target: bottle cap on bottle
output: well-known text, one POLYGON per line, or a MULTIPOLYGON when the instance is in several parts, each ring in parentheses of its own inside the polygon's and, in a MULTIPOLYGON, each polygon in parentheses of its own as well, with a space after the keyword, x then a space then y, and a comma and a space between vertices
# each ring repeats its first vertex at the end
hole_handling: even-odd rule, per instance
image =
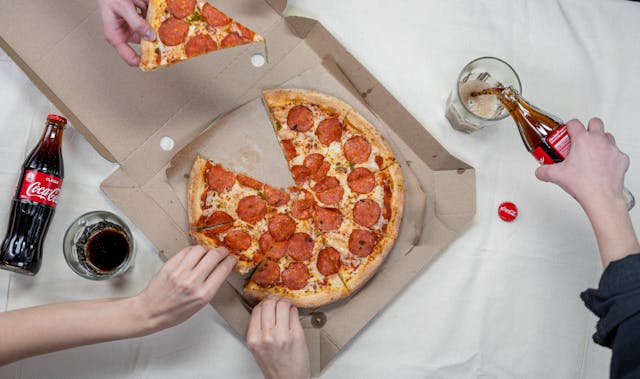
POLYGON ((506 222, 511 222, 517 218, 518 212, 517 206, 511 202, 504 202, 499 205, 498 210, 499 217, 506 222))
POLYGON ((55 114, 48 114, 47 116, 47 120, 55 123, 64 126, 67 124, 67 120, 65 117, 55 114))

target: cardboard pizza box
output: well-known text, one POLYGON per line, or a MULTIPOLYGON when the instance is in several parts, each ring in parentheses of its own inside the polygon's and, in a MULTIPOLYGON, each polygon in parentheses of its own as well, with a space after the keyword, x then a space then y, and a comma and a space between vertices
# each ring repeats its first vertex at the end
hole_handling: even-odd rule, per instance
MULTIPOLYGON (((306 311, 303 318, 314 376, 319 374, 345 345, 448 245, 468 227, 475 212, 475 173, 473 168, 449 154, 403 106, 317 21, 300 17, 283 17, 286 0, 216 0, 216 6, 265 37, 266 41, 223 50, 148 73, 127 67, 104 40, 96 2, 34 0, 26 2, 0 0, 5 17, 0 26, 0 45, 96 149, 104 158, 120 164, 120 168, 102 183, 102 189, 158 248, 166 259, 189 243, 185 206, 185 169, 194 152, 202 149, 211 155, 236 152, 233 165, 261 179, 276 177, 278 186, 288 181, 286 165, 275 138, 255 138, 257 134, 270 135, 271 126, 259 100, 262 89, 285 86, 317 89, 346 101, 383 132, 400 158, 407 187, 407 205, 399 239, 388 259, 373 279, 358 294, 326 308, 306 311), (227 127, 248 119, 256 124, 241 129, 227 127), (258 67, 253 65, 256 56, 266 57, 266 63, 258 67)), ((211 303, 241 338, 245 335, 250 314, 246 300, 238 294, 242 281, 229 280, 211 303)))

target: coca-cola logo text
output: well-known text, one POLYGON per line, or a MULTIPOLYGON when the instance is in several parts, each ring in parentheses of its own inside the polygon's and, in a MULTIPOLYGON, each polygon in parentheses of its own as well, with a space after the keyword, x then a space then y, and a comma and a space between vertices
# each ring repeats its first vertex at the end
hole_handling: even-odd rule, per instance
POLYGON ((52 207, 56 207, 62 183, 62 178, 52 175, 34 170, 29 170, 25 172, 25 178, 21 186, 20 186, 19 199, 37 202, 52 207))
POLYGON ((37 197, 48 202, 55 203, 57 204, 58 197, 60 192, 60 188, 55 188, 55 189, 42 186, 40 182, 34 182, 27 187, 26 191, 26 195, 30 197, 37 197))

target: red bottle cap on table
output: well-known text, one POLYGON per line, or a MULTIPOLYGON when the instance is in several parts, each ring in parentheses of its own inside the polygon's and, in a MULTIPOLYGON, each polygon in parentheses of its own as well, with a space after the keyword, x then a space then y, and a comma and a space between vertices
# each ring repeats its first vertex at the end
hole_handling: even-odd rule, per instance
POLYGON ((67 120, 65 117, 55 114, 48 114, 47 116, 47 120, 48 120, 61 125, 64 126, 67 124, 67 120))
POLYGON ((518 214, 518 210, 516 205, 511 202, 504 202, 499 205, 498 210, 499 217, 506 222, 510 222, 516 219, 518 214))

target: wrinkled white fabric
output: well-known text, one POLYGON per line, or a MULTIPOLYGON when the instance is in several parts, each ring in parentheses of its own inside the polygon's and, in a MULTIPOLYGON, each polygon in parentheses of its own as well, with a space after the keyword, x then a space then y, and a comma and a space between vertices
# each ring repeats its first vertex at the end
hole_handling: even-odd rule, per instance
MULTIPOLYGON (((489 55, 509 61, 521 77, 524 96, 533 103, 565 119, 599 116, 632 160, 625 185, 640 196, 640 135, 637 90, 640 86, 640 3, 621 0, 351 0, 335 1, 291 0, 287 13, 317 18, 452 153, 477 169, 477 213, 469 230, 443 252, 398 298, 387 306, 334 360, 322 377, 336 378, 607 378, 610 352, 591 342, 596 320, 579 301, 578 292, 596 284, 601 272, 596 242, 588 222, 577 203, 555 186, 537 181, 533 173, 537 163, 526 152, 510 119, 470 135, 452 130, 444 116, 444 104, 460 69, 473 58, 489 55), (516 203, 521 213, 512 224, 499 221, 497 205, 506 200, 516 203)), ((205 308, 184 324, 148 337, 73 349, 25 360, 0 369, 1 378, 258 378, 261 374, 246 348, 211 307, 205 308)), ((66 265, 60 249, 65 229, 77 216, 92 209, 107 209, 121 214, 99 190, 99 185, 116 167, 100 157, 80 134, 69 127, 64 137, 66 176, 58 210, 46 241, 43 270, 33 280, 0 271, 0 310, 66 300, 132 294, 142 289, 161 264, 153 247, 136 229, 135 238, 138 245, 135 270, 124 283, 89 282, 76 276, 66 265)), ((39 137, 45 115, 55 109, 6 55, 0 53, 0 160, 0 228, 8 221, 10 199, 24 156, 39 137)), ((640 208, 631 211, 633 222, 638 225, 640 208)))

